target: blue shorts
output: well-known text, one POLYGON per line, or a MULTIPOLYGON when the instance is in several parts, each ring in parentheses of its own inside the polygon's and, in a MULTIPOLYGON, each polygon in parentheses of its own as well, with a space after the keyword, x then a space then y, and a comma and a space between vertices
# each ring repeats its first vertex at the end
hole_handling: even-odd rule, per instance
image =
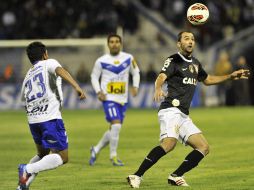
POLYGON ((35 143, 40 145, 44 148, 47 149, 51 149, 60 150, 58 151, 64 150, 68 148, 68 139, 65 128, 64 129, 64 124, 62 120, 63 119, 55 119, 48 121, 39 123, 29 124, 32 135, 35 143))
POLYGON ((127 103, 123 105, 120 104, 112 101, 103 101, 103 106, 106 117, 106 119, 109 123, 110 122, 114 120, 120 120, 121 122, 122 123, 124 119, 126 110, 127 110, 127 103))

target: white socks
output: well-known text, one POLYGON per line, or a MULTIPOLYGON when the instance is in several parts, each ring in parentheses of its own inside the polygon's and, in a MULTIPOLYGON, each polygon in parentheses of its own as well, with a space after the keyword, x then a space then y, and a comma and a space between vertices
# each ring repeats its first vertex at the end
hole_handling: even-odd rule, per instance
POLYGON ((100 152, 100 150, 110 143, 110 158, 117 156, 117 150, 119 138, 120 128, 121 130, 121 125, 120 123, 118 124, 113 124, 111 125, 111 129, 106 131, 103 136, 99 142, 94 148, 96 154, 100 152))
POLYGON ((121 125, 120 123, 118 124, 113 124, 111 125, 110 136, 110 158, 112 158, 116 156, 117 156, 117 150, 119 138, 120 128, 121 130, 121 125))
MULTIPOLYGON (((30 185, 34 180, 38 173, 35 173, 31 175, 26 183, 27 186, 31 186, 30 185)), ((40 160, 42 159, 37 155, 36 155, 32 158, 31 159, 29 162, 29 164, 31 164, 39 161, 40 160)))
POLYGON ((108 145, 108 144, 110 140, 110 132, 108 129, 104 134, 100 141, 99 142, 94 148, 95 152, 96 152, 96 154, 100 152, 101 149, 107 145, 108 145))
POLYGON ((42 159, 37 155, 36 155, 32 158, 31 159, 29 162, 29 164, 37 162, 42 159))
POLYGON ((27 172, 32 174, 35 173, 40 173, 38 172, 43 171, 53 169, 63 164, 63 161, 60 155, 58 154, 50 154, 46 156, 44 156, 40 161, 34 162, 36 163, 27 164, 26 168, 27 172))

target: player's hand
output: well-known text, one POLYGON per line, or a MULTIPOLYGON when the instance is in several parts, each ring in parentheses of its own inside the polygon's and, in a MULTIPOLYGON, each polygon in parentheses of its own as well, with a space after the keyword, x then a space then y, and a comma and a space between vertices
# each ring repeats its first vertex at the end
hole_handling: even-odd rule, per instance
POLYGON ((137 96, 138 92, 138 88, 136 87, 131 87, 130 90, 131 94, 133 97, 137 96))
POLYGON ((105 101, 106 99, 106 95, 102 92, 101 91, 97 93, 97 98, 101 101, 105 101))
POLYGON ((236 71, 233 72, 233 74, 232 72, 230 76, 232 80, 247 79, 248 79, 248 78, 250 75, 250 71, 249 70, 241 69, 236 71))
POLYGON ((154 101, 159 102, 160 101, 167 96, 165 92, 161 89, 156 89, 154 95, 154 101))
POLYGON ((86 98, 85 92, 79 87, 78 87, 74 89, 77 91, 75 92, 77 92, 80 100, 82 100, 86 98))

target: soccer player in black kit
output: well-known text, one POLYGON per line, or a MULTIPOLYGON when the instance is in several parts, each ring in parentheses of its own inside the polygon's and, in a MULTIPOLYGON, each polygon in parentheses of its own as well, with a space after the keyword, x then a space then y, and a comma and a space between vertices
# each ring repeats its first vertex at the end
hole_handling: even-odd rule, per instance
POLYGON ((164 98, 159 108, 158 116, 160 124, 160 145, 153 148, 141 164, 138 170, 134 174, 127 176, 127 181, 132 188, 139 188, 141 180, 141 178, 147 170, 155 164, 158 160, 169 152, 173 150, 176 145, 178 140, 183 144, 191 146, 193 149, 186 157, 180 166, 173 172, 169 174, 168 181, 169 184, 177 186, 189 186, 184 179, 183 175, 198 165, 198 164, 209 152, 209 146, 207 141, 200 130, 192 121, 189 117, 189 109, 191 102, 197 83, 198 82, 202 82, 206 85, 218 84, 228 80, 232 80, 247 79, 250 74, 249 70, 238 70, 228 75, 220 76, 213 76, 206 73, 201 64, 192 54, 195 44, 195 39, 193 33, 185 31, 179 33, 178 38, 177 45, 179 52, 167 58, 163 65, 162 69, 155 82, 154 100, 159 101, 164 98), (168 93, 166 93, 161 89, 165 81, 167 83, 168 93))

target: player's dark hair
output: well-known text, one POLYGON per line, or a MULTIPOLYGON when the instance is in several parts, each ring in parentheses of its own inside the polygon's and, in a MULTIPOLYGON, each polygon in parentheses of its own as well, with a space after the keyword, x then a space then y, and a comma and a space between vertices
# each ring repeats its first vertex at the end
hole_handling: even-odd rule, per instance
POLYGON ((27 55, 31 63, 34 64, 34 62, 42 60, 43 56, 46 52, 46 46, 42 43, 38 41, 37 41, 30 43, 27 47, 26 49, 27 55))
POLYGON ((192 32, 188 31, 182 31, 178 33, 177 37, 177 41, 180 42, 182 37, 182 34, 185 33, 190 33, 194 34, 192 32))
POLYGON ((119 38, 120 43, 122 43, 122 39, 120 35, 116 34, 109 34, 107 38, 107 42, 109 43, 109 42, 112 37, 115 37, 119 38))

